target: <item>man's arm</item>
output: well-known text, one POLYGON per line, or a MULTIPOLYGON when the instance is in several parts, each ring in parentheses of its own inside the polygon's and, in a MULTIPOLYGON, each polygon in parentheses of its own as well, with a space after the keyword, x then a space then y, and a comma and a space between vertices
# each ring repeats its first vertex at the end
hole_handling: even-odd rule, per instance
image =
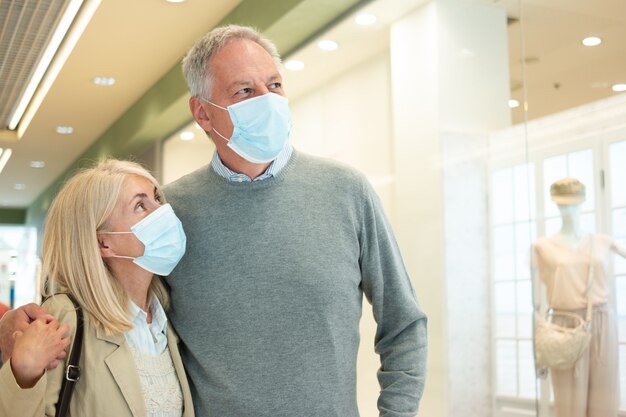
POLYGON ((427 316, 421 311, 391 228, 383 212, 382 205, 372 189, 366 184, 365 191, 369 196, 363 205, 363 220, 361 232, 361 256, 362 286, 365 294, 372 305, 374 317, 378 325, 375 340, 375 349, 381 359, 381 366, 378 372, 378 378, 381 388, 378 404, 380 417, 411 417, 416 415, 424 389, 427 351, 427 316))

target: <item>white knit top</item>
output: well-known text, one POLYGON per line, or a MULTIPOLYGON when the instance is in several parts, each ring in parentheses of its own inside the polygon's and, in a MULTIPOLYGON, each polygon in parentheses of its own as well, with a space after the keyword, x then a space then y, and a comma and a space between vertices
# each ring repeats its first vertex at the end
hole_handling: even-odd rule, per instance
POLYGON ((148 417, 181 417, 183 410, 183 399, 181 389, 171 357, 169 349, 165 349, 160 355, 150 355, 139 352, 131 347, 141 384, 146 406, 148 417))

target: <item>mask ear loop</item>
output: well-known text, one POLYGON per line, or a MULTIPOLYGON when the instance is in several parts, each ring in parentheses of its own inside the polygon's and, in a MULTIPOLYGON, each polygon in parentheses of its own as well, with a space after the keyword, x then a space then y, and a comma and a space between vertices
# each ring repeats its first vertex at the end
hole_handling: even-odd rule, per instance
MULTIPOLYGON (((135 234, 131 231, 126 232, 122 231, 98 231, 95 233, 100 234, 112 234, 116 235, 127 234, 135 234)), ((113 255, 112 258, 118 258, 129 259, 133 260, 137 258, 135 257, 117 255, 113 255)))
MULTIPOLYGON (((225 110, 223 111, 227 111, 229 110, 225 107, 223 107, 212 102, 199 97, 197 97, 200 101, 204 102, 220 109, 225 110)), ((231 139, 227 138, 214 128, 212 128, 212 132, 213 131, 219 136, 227 142, 231 141, 229 140, 231 139)))

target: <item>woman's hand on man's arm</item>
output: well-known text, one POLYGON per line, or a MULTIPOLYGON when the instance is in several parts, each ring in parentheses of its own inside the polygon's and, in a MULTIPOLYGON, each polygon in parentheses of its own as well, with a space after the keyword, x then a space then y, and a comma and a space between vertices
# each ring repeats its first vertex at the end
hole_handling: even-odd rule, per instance
POLYGON ((44 318, 40 318, 30 323, 23 331, 14 331, 14 344, 11 359, 11 367, 17 383, 21 388, 30 388, 34 386, 44 373, 53 363, 55 368, 59 362, 59 358, 65 356, 65 348, 71 343, 68 337, 69 327, 65 324, 60 324, 57 320, 48 321, 44 318))

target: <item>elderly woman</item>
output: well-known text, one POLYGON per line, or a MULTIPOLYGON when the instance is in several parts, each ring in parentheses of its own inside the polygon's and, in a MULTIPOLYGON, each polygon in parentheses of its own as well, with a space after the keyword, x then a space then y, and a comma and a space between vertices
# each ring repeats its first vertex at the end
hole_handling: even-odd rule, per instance
POLYGON ((42 306, 59 321, 40 319, 30 324, 23 332, 16 332, 12 357, 0 371, 0 416, 54 416, 66 367, 61 352, 70 342, 65 333, 74 338, 78 313, 67 294, 73 296, 84 313, 84 332, 80 362, 81 375, 75 387, 68 414, 74 416, 193 416, 190 392, 177 344, 178 338, 168 323, 164 310, 168 308, 168 293, 159 275, 169 275, 184 253, 186 238, 179 220, 164 199, 157 181, 140 165, 127 161, 107 160, 92 168, 82 171, 68 181, 52 204, 47 217, 43 240, 43 269, 48 279, 44 291, 48 298, 42 306), (45 368, 59 356, 63 362, 52 371, 45 368))

